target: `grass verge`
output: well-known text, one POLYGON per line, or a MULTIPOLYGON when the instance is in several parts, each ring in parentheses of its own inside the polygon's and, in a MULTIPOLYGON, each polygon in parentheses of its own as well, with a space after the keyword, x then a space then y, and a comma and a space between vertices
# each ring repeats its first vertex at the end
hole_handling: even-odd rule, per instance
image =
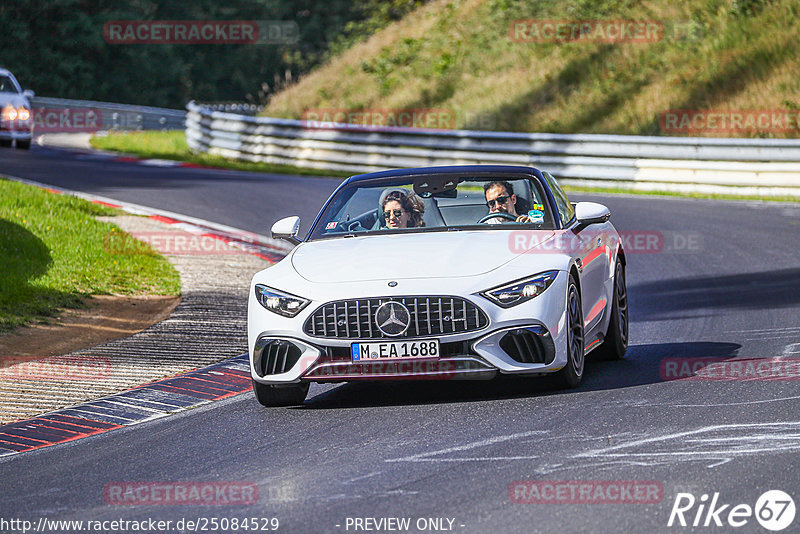
POLYGON ((568 192, 579 192, 605 194, 618 194, 652 196, 663 196, 679 198, 713 199, 726 200, 759 201, 786 202, 800 202, 800 198, 791 196, 742 195, 718 193, 690 193, 671 191, 664 191, 654 190, 654 191, 623 188, 603 187, 592 187, 564 185, 563 189, 568 192))
POLYGON ((140 247, 137 254, 116 254, 105 246, 111 236, 123 233, 116 225, 96 220, 96 216, 114 216, 116 210, 67 195, 54 194, 36 187, 0 178, 0 332, 35 321, 42 321, 55 315, 60 308, 82 307, 84 297, 94 294, 155 295, 180 295, 180 278, 173 266, 146 244, 140 247))
POLYGON ((149 131, 120 133, 114 132, 101 136, 92 136, 90 143, 94 148, 130 154, 143 158, 163 159, 187 162, 203 166, 216 167, 243 171, 342 177, 350 176, 355 173, 346 173, 264 163, 246 162, 229 159, 221 156, 195 153, 190 150, 186 141, 184 131, 178 130, 170 131, 149 131))

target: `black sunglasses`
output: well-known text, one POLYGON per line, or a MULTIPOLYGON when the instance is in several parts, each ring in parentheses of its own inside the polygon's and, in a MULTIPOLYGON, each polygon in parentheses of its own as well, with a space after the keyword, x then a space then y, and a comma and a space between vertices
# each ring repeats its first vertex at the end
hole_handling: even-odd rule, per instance
POLYGON ((400 218, 404 212, 403 210, 399 209, 393 209, 395 210, 384 211, 383 215, 385 219, 389 219, 392 215, 393 213, 395 218, 400 218))
POLYGON ((488 200, 486 203, 489 208, 491 208, 496 204, 494 203, 502 204, 506 204, 506 202, 511 198, 508 196, 500 196, 495 199, 491 200, 488 200))

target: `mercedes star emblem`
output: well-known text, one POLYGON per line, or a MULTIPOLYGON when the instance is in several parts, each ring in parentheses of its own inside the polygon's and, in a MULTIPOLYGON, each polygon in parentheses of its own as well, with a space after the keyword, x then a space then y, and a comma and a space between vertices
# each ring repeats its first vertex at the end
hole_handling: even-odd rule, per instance
POLYGON ((381 332, 388 336, 395 337, 403 334, 407 330, 410 323, 410 314, 408 310, 402 303, 395 301, 388 301, 379 306, 375 313, 375 321, 378 328, 381 332))

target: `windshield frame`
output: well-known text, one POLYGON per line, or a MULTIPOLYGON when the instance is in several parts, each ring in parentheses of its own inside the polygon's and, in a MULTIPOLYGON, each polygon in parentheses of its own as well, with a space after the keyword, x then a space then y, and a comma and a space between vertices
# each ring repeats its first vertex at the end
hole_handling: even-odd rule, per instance
POLYGON ((547 231, 563 228, 556 203, 548 184, 538 169, 530 168, 530 172, 493 170, 473 170, 438 172, 433 171, 421 173, 410 172, 406 175, 395 171, 391 175, 369 178, 365 175, 357 175, 344 180, 331 195, 319 211, 305 237, 304 242, 341 238, 425 233, 455 231, 497 231, 542 229, 532 224, 521 223, 509 224, 476 224, 452 226, 420 227, 397 229, 373 230, 365 232, 344 232, 325 235, 321 233, 314 235, 323 223, 322 217, 332 203, 338 200, 343 190, 352 187, 392 187, 400 180, 406 180, 410 182, 427 178, 445 181, 446 177, 503 180, 514 180, 527 179, 531 181, 533 186, 538 186, 543 194, 553 220, 554 228, 548 228, 547 231))
POLYGON ((9 71, 5 73, 0 73, 0 77, 6 77, 11 82, 11 86, 16 90, 16 92, 6 91, 0 91, 0 93, 7 94, 14 94, 19 95, 23 94, 22 88, 18 82, 15 78, 9 71))

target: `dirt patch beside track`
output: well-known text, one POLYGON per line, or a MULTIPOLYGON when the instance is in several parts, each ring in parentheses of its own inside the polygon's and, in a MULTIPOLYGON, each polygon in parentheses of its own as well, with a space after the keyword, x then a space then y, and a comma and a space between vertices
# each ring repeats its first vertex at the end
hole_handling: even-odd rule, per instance
POLYGON ((88 308, 83 309, 67 310, 49 324, 37 324, 19 328, 0 336, 0 354, 31 358, 40 358, 64 354, 98 345, 135 334, 160 321, 167 319, 180 301, 180 296, 134 296, 100 295, 87 299, 88 308))

